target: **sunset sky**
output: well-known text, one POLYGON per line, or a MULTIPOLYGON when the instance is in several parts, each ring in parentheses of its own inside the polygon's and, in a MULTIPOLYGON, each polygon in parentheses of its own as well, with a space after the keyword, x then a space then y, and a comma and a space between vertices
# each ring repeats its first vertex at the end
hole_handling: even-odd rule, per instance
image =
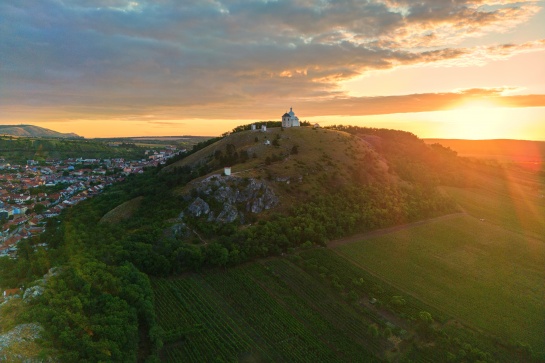
POLYGON ((299 119, 323 125, 340 124, 403 129, 424 138, 463 138, 478 139, 505 138, 545 140, 545 14, 543 1, 480 0, 390 0, 374 1, 346 0, 247 1, 237 0, 155 0, 143 1, 109 0, 16 0, 0 2, 0 124, 32 124, 63 132, 74 132, 86 137, 161 135, 218 135, 238 125, 263 120, 280 120, 282 114, 292 106, 299 119))

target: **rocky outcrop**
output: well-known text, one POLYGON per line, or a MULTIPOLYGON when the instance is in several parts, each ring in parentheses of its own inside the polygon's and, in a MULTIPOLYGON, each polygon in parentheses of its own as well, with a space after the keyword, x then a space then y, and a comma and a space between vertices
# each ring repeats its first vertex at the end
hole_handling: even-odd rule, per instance
POLYGON ((201 215, 205 215, 209 213, 210 212, 210 208, 208 204, 202 199, 198 197, 193 201, 193 202, 188 208, 188 213, 194 216, 195 217, 200 217, 201 215))
POLYGON ((236 207, 235 207, 231 204, 224 204, 224 207, 215 220, 219 222, 226 223, 231 223, 238 219, 239 217, 239 213, 236 207))
POLYGON ((164 231, 164 237, 183 238, 187 238, 191 236, 193 234, 186 224, 181 221, 183 217, 183 212, 178 218, 177 223, 173 225, 169 228, 164 231))
POLYGON ((49 269, 47 273, 42 277, 44 278, 34 281, 34 286, 27 288, 24 292, 23 297, 23 301, 29 302, 36 298, 40 296, 44 293, 47 282, 51 277, 57 276, 60 272, 60 268, 56 267, 52 267, 54 268, 49 269))
POLYGON ((41 332, 43 331, 43 327, 36 323, 30 323, 28 324, 22 324, 18 325, 6 333, 0 335, 0 361, 34 362, 53 361, 50 359, 39 359, 26 356, 26 352, 25 347, 31 344, 40 337, 41 332))
POLYGON ((265 182, 252 178, 241 178, 234 176, 213 175, 195 184, 194 192, 199 196, 194 199, 186 210, 185 213, 194 217, 199 217, 207 214, 209 222, 231 223, 237 220, 241 223, 244 223, 246 213, 252 213, 257 214, 275 207, 280 202, 272 189, 265 182), (211 204, 217 206, 212 209, 211 204), (209 200, 209 204, 204 200, 209 200))
POLYGON ((23 301, 28 302, 40 296, 44 293, 45 289, 43 286, 37 285, 36 286, 28 287, 30 288, 26 289, 23 295, 23 301))

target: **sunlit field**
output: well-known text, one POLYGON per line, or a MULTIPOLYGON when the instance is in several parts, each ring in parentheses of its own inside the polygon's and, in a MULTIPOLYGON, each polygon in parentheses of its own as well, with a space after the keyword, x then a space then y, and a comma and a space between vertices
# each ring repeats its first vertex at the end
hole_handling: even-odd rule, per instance
POLYGON ((480 179, 481 186, 472 188, 443 188, 447 193, 457 201, 466 214, 447 220, 442 220, 366 239, 359 242, 337 246, 336 251, 351 261, 440 310, 474 327, 501 337, 512 342, 529 342, 536 351, 545 351, 543 338, 545 309, 543 298, 545 291, 545 201, 542 195, 543 186, 537 179, 507 170, 503 176, 486 176, 480 179))

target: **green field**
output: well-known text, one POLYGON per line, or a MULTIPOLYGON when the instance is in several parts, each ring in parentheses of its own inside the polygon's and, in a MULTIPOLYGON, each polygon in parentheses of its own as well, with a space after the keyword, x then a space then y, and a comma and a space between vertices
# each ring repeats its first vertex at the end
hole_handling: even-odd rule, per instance
POLYGON ((545 242, 521 235, 466 215, 461 215, 452 219, 439 221, 363 240, 359 242, 338 246, 336 251, 358 265, 423 301, 471 326, 484 330, 512 342, 520 341, 530 343, 534 349, 542 351, 544 347, 543 334, 545 330, 545 306, 543 300, 545 293, 545 242))
POLYGON ((478 172, 468 174, 475 187, 467 188, 443 187, 444 191, 448 194, 469 214, 479 219, 484 219, 488 222, 495 224, 509 230, 524 234, 545 241, 545 184, 536 173, 531 173, 517 167, 505 167, 500 169, 500 174, 489 174, 478 172))
POLYGON ((537 175, 519 169, 506 167, 501 169, 499 174, 490 174, 478 172, 469 175, 474 188, 443 187, 444 191, 455 200, 466 214, 367 238, 355 243, 340 245, 335 249, 338 253, 386 281, 468 325, 500 337, 505 341, 528 343, 540 354, 545 354, 545 301, 545 200, 542 195, 545 187, 537 175))
POLYGON ((159 278, 152 280, 158 324, 163 330, 164 346, 160 355, 162 361, 175 362, 367 362, 379 360, 398 361, 439 362, 449 360, 455 362, 471 361, 506 362, 529 360, 527 356, 494 339, 457 324, 452 325, 451 317, 428 305, 367 272, 329 249, 315 248, 282 258, 272 258, 225 270, 212 271, 175 278, 159 278), (422 329, 417 317, 423 311, 431 312, 435 322, 433 330, 422 329), (401 297, 403 305, 396 306, 392 301, 401 297), (369 302, 376 297, 375 305, 369 302))
POLYGON ((144 149, 131 145, 122 145, 114 148, 109 146, 103 142, 85 139, 59 139, 35 138, 0 136, 0 158, 4 158, 8 162, 25 164, 27 160, 31 159, 42 162, 48 159, 87 158, 95 158, 99 159, 110 158, 125 158, 131 160, 137 160, 144 157, 144 149))
POLYGON ((203 275, 192 275, 177 279, 155 279, 153 284, 156 295, 156 310, 160 326, 165 330, 165 344, 162 359, 172 362, 234 361, 266 361, 270 362, 289 361, 327 362, 374 361, 374 353, 381 351, 384 344, 367 334, 368 326, 372 321, 359 314, 349 305, 333 296, 327 287, 315 282, 312 277, 287 261, 278 259, 203 275))
POLYGON ((461 205, 467 213, 479 219, 485 219, 487 223, 492 223, 508 230, 517 232, 532 237, 539 239, 543 239, 545 235, 545 198, 538 197, 536 192, 533 197, 514 197, 510 195, 480 188, 472 188, 466 189, 449 187, 444 189, 461 205))

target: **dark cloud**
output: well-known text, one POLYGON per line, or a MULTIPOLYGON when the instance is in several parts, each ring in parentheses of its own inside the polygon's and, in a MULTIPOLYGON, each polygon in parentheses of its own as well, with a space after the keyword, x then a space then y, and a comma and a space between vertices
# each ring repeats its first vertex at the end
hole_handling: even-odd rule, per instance
POLYGON ((206 1, 151 0, 147 1, 107 0, 25 0, 0 3, 0 104, 11 107, 61 107, 69 114, 85 112, 88 117, 140 113, 162 108, 178 109, 182 118, 197 108, 206 106, 210 115, 221 115, 233 108, 269 103, 278 104, 287 99, 339 101, 347 97, 339 91, 338 83, 370 71, 408 65, 432 63, 466 59, 474 53, 491 57, 508 57, 514 53, 545 48, 545 43, 502 45, 485 48, 458 48, 453 40, 480 34, 488 30, 509 29, 536 13, 537 5, 533 2, 520 3, 476 1, 403 1, 391 0, 363 2, 356 0, 328 1, 321 0, 259 1, 228 0, 206 1))

